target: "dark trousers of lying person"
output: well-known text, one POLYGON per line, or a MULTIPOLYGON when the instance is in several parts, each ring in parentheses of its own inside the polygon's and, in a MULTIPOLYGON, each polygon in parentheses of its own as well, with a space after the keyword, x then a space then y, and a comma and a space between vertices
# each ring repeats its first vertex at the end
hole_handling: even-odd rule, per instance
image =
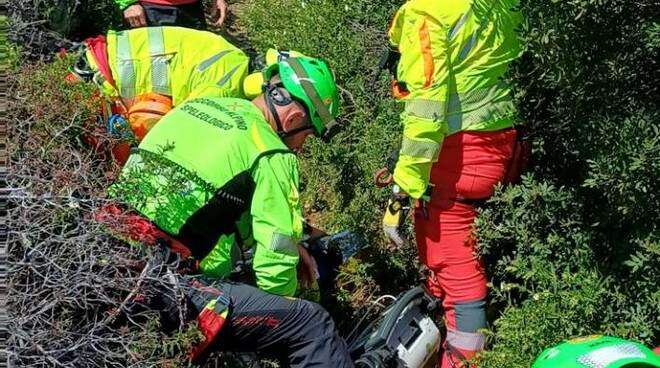
MULTIPOLYGON (((212 351, 251 351, 279 359, 291 368, 353 368, 353 364, 344 340, 340 337, 330 316, 321 306, 309 301, 269 294, 246 284, 215 280, 192 276, 176 276, 180 287, 184 292, 188 305, 187 309, 191 318, 197 318, 198 327, 206 338, 192 353, 193 360, 199 360, 212 351)), ((162 326, 179 326, 179 313, 173 303, 163 302, 163 299, 175 300, 171 297, 163 298, 164 294, 159 296, 162 309, 162 326)))

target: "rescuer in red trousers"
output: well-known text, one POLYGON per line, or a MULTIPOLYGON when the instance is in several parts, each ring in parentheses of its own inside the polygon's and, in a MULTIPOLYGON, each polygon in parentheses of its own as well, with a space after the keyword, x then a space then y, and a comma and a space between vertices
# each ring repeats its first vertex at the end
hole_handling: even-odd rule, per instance
POLYGON ((458 0, 439 3, 429 0, 409 0, 397 12, 388 33, 393 50, 390 64, 396 67, 392 84, 395 96, 406 104, 402 115, 403 139, 393 176, 393 193, 388 205, 383 222, 385 232, 393 243, 402 246, 403 238, 400 231, 412 199, 417 203, 414 214, 415 229, 420 259, 430 270, 427 285, 434 295, 442 299, 447 331, 441 367, 466 367, 465 361, 484 348, 484 337, 480 330, 486 327, 487 278, 475 248, 475 240, 472 235, 476 202, 491 197, 495 185, 504 178, 516 141, 516 132, 513 128, 516 111, 510 87, 503 79, 509 65, 520 54, 520 45, 515 30, 521 21, 516 0, 458 0))

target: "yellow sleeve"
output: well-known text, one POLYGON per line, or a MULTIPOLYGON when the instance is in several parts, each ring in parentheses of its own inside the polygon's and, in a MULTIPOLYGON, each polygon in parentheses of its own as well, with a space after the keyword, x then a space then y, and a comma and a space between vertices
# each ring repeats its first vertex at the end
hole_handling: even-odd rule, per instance
POLYGON ((437 162, 442 142, 448 131, 447 114, 450 86, 452 82, 451 67, 449 60, 447 32, 444 26, 423 12, 409 10, 405 13, 398 12, 394 26, 390 32, 390 36, 405 39, 399 46, 401 57, 398 66, 398 79, 406 85, 409 92, 403 99, 406 105, 405 110, 400 117, 403 125, 403 138, 398 162, 394 172, 394 180, 407 194, 416 199, 421 198, 426 192, 433 163, 437 162))

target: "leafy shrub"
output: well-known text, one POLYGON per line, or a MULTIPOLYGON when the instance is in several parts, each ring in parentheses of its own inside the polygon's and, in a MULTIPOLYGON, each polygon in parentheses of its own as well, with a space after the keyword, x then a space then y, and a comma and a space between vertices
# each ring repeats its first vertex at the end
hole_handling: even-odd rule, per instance
POLYGON ((21 27, 23 22, 46 22, 46 28, 71 39, 76 39, 104 32, 109 28, 121 26, 121 19, 119 10, 116 4, 111 0, 98 1, 92 0, 26 0, 24 1, 12 1, 10 9, 13 14, 13 20, 16 27, 21 27))
POLYGON ((660 137, 657 124, 658 67, 658 28, 650 16, 655 5, 648 1, 631 3, 623 1, 537 2, 525 1, 521 6, 528 19, 522 33, 527 50, 511 75, 517 89, 521 117, 532 128, 535 146, 535 174, 519 186, 500 190, 482 212, 477 225, 482 248, 490 261, 494 304, 505 307, 494 323, 492 334, 492 350, 482 357, 482 367, 526 367, 543 348, 573 336, 595 333, 605 333, 636 339, 656 346, 660 341, 660 321, 657 311, 660 304, 660 266, 658 228, 660 222, 658 189, 660 137))

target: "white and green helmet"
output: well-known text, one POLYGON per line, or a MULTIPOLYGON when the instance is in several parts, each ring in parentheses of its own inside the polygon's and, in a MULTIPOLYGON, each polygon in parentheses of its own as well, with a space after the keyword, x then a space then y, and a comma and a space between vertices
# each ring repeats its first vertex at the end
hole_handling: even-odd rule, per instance
POLYGON ((596 335, 574 339, 543 351, 533 364, 531 368, 660 368, 660 357, 647 347, 639 343, 614 337, 596 335))

